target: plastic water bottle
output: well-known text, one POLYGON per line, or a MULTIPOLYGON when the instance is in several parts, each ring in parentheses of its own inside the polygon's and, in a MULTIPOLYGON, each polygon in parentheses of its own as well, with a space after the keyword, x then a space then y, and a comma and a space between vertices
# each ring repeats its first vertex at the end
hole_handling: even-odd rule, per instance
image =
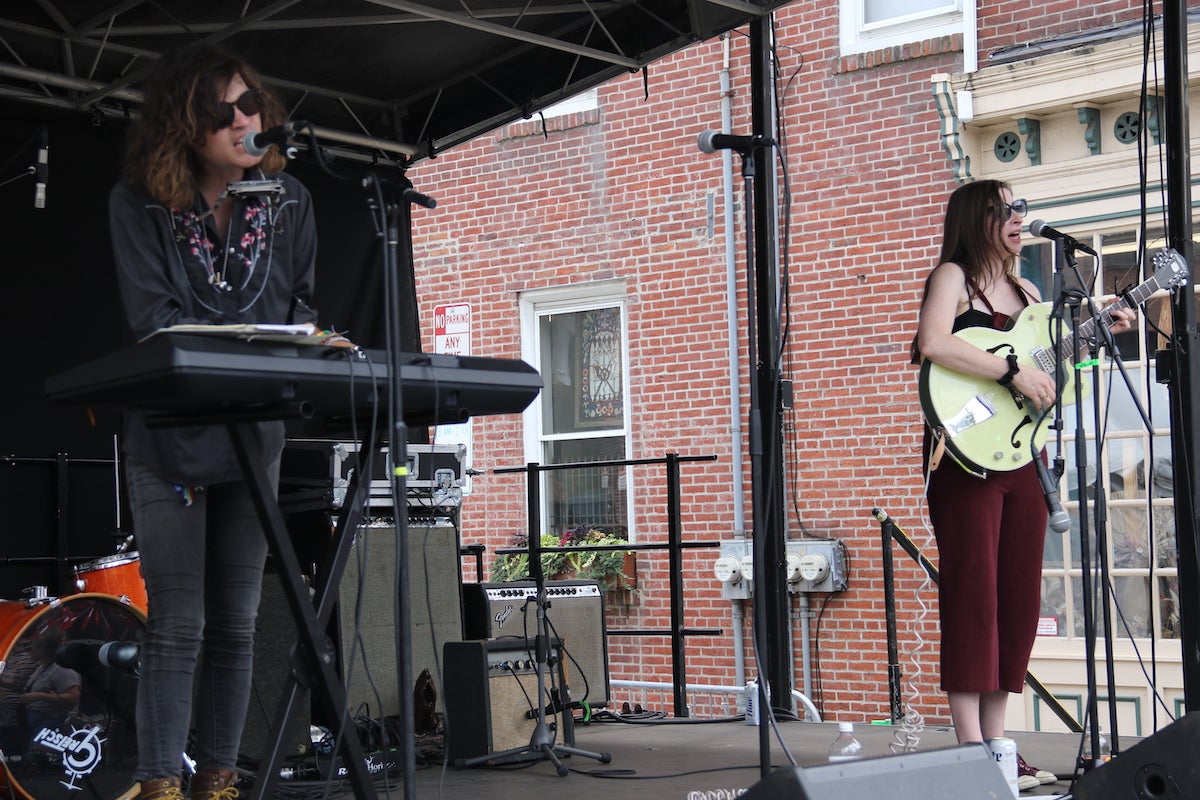
POLYGON ((853 722, 840 722, 838 726, 839 734, 829 748, 828 753, 828 761, 832 763, 856 760, 863 758, 863 748, 860 742, 855 738, 853 722))
POLYGON ((1099 751, 1097 755, 1097 764, 1108 762, 1112 759, 1111 743, 1102 728, 1098 730, 1098 743, 1099 751))

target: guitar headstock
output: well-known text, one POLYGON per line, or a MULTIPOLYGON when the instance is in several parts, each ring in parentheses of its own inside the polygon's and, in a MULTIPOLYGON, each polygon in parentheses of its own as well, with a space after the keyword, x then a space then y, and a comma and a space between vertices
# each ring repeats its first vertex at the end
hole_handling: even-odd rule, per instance
POLYGON ((1172 248, 1165 248, 1153 256, 1153 262, 1155 269, 1153 280, 1157 282, 1161 288, 1171 288, 1185 285, 1190 279, 1190 269, 1186 260, 1179 252, 1172 248))

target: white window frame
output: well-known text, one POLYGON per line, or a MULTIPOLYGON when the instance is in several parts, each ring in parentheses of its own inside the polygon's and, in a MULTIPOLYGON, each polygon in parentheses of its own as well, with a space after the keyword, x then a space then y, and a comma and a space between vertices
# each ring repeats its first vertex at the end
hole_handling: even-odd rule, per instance
POLYGON ((870 23, 865 22, 865 0, 840 0, 840 48, 843 55, 863 53, 883 48, 912 43, 956 33, 964 33, 964 41, 974 33, 965 30, 964 4, 973 3, 977 0, 949 0, 938 8, 891 18, 884 22, 870 23))
MULTIPOLYGON (((542 403, 540 398, 529 406, 523 414, 525 463, 545 464, 544 447, 547 442, 557 440, 621 436, 624 440, 625 457, 630 459, 632 451, 631 424, 631 405, 629 355, 630 351, 627 288, 624 280, 599 282, 523 292, 520 299, 521 343, 523 361, 538 367, 542 362, 539 329, 540 318, 549 314, 578 312, 605 307, 618 307, 620 311, 622 346, 621 364, 623 384, 626 388, 626 401, 623 405, 623 420, 620 428, 609 428, 592 433, 568 435, 543 433, 542 403)), ((635 540, 636 519, 633 503, 634 492, 628 491, 626 495, 626 516, 629 540, 635 540)), ((547 508, 544 501, 540 510, 542 532, 548 531, 547 508)), ((632 486, 632 468, 625 467, 626 486, 632 486)))
POLYGON ((548 119, 566 115, 594 110, 598 108, 598 88, 594 87, 556 103, 544 109, 541 113, 548 119))

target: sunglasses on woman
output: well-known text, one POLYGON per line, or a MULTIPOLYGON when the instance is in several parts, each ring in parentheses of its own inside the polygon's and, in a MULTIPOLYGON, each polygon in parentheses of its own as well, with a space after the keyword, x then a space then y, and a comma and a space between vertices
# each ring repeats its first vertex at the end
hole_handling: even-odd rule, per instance
POLYGON ((1015 199, 1010 203, 1003 203, 1002 206, 1004 220, 1010 218, 1014 213, 1023 216, 1028 212, 1028 205, 1026 199, 1015 199))
POLYGON ((258 89, 248 89, 232 102, 224 102, 218 103, 217 129, 220 130, 233 124, 235 117, 235 109, 242 112, 246 116, 253 116, 260 113, 263 109, 263 98, 258 89))

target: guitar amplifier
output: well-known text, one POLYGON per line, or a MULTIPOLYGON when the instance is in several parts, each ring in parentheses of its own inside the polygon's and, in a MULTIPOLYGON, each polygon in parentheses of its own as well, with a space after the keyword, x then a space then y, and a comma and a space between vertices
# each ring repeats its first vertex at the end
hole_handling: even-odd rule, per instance
MULTIPOLYGON (((551 635, 560 638, 569 664, 571 700, 585 702, 593 708, 605 707, 611 698, 604 613, 603 593, 598 582, 582 580, 545 581, 547 599, 550 604, 546 615, 551 627, 551 635)), ((485 639, 533 636, 537 631, 536 586, 531 580, 499 583, 463 583, 464 636, 469 639, 485 639)))
MULTIPOLYGON (((446 755, 449 762, 512 751, 522 751, 530 745, 537 718, 537 667, 533 638, 495 639, 444 643, 446 755)), ((566 662, 559 640, 552 639, 542 671, 547 724, 553 727, 556 743, 574 746, 573 714, 562 708, 562 689, 566 684, 566 662)))

